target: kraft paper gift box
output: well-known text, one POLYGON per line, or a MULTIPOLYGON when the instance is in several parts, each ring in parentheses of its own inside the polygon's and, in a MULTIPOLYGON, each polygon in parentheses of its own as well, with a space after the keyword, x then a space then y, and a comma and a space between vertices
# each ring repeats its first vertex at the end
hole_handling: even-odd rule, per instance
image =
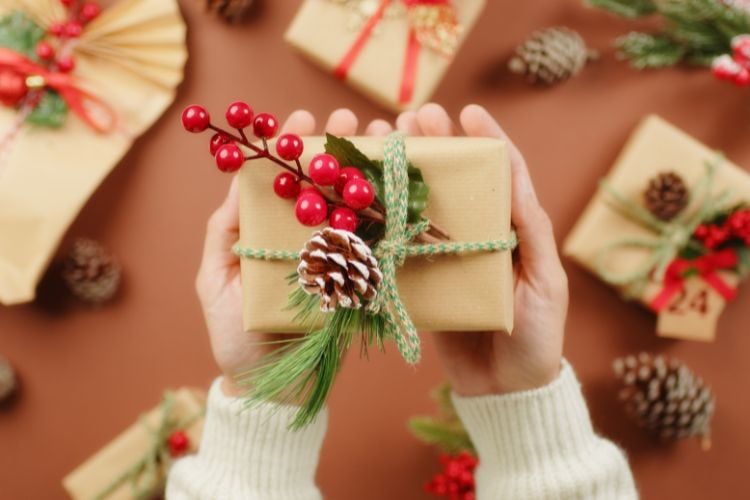
MULTIPOLYGON (((63 487, 74 500, 136 500, 136 488, 146 489, 151 496, 160 495, 165 484, 167 471, 163 463, 154 471, 156 475, 149 484, 144 483, 147 473, 138 474, 134 485, 123 475, 141 460, 153 445, 153 433, 159 426, 163 413, 162 408, 158 406, 150 411, 63 479, 63 487)), ((200 442, 203 426, 203 414, 205 409, 206 393, 197 389, 181 388, 173 393, 173 405, 168 417, 176 422, 182 421, 188 423, 184 428, 178 427, 172 430, 184 430, 189 438, 189 448, 186 453, 196 452, 200 442)))
MULTIPOLYGON (((509 238, 511 234, 510 212, 511 171, 505 142, 487 138, 417 138, 406 138, 406 153, 411 163, 421 170, 430 189, 428 207, 423 215, 443 227, 454 241, 470 242, 509 238)), ((459 255, 439 255, 431 258, 411 257, 397 271, 397 284, 407 310, 417 328, 422 331, 511 331, 513 326, 513 276, 511 251, 459 255)), ((266 159, 245 164, 240 173, 240 246, 249 248, 299 251, 312 234, 313 229, 301 225, 295 218, 293 204, 276 196, 272 188, 274 178, 281 170, 266 159)), ((285 309, 292 286, 287 283, 287 277, 296 270, 297 262, 241 259, 245 330, 255 332, 305 332, 293 319, 294 312, 285 309)), ((384 138, 356 137, 351 141, 370 159, 382 159, 384 138)), ((324 137, 304 137, 305 151, 300 163, 306 166, 314 154, 324 151, 324 137)))
MULTIPOLYGON (((345 2, 330 0, 305 0, 285 35, 289 43, 324 69, 346 80, 352 86, 373 100, 394 111, 417 108, 430 99, 451 64, 451 57, 427 47, 421 47, 414 61, 414 74, 411 98, 401 99, 403 83, 408 77, 407 63, 410 32, 409 20, 401 0, 391 2, 398 13, 392 16, 386 15, 381 19, 356 56, 345 74, 338 71, 350 50, 357 42, 368 18, 376 11, 382 0, 352 0, 345 2), (359 26, 352 26, 352 18, 359 11, 365 14, 359 26)), ((458 20, 462 28, 458 40, 458 48, 476 23, 485 5, 485 0, 453 0, 458 20)))
MULTIPOLYGON (((706 177, 706 164, 716 164, 713 194, 727 192, 726 206, 730 206, 750 201, 750 175, 711 149, 657 116, 648 116, 636 129, 607 177, 608 184, 628 199, 642 203, 644 191, 649 180, 661 172, 672 171, 682 177, 689 190, 706 177)), ((651 238, 653 233, 615 211, 606 199, 606 194, 601 187, 590 202, 564 243, 564 253, 589 271, 600 276, 601 251, 620 240, 651 238)), ((724 297, 699 276, 686 278, 682 291, 674 295, 659 313, 657 334, 668 337, 709 341, 714 338, 717 320, 727 303, 724 297)), ((639 267, 650 255, 649 251, 630 247, 608 253, 607 268, 627 273, 639 267)), ((663 290, 664 282, 653 277, 634 298, 648 307, 663 290)), ((736 287, 741 278, 736 272, 718 271, 718 275, 727 286, 736 287)))

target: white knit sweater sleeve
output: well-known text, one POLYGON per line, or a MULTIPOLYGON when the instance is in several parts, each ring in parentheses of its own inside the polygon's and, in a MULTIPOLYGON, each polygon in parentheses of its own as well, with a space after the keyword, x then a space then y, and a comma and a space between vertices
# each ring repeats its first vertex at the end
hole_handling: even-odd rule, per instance
POLYGON ((250 410, 243 410, 240 400, 223 395, 219 378, 211 387, 208 398, 207 412, 202 440, 197 454, 178 460, 173 466, 168 479, 166 496, 167 500, 215 500, 219 499, 266 500, 320 500, 322 496, 315 483, 315 474, 320 450, 327 426, 327 413, 323 411, 312 424, 299 431, 291 431, 287 428, 294 416, 295 408, 270 403, 250 410))
POLYGON ((466 397, 453 396, 458 413, 479 453, 479 465, 476 472, 477 500, 512 499, 516 500, 571 499, 599 499, 614 500, 639 498, 624 453, 612 443, 596 435, 578 382, 571 366, 565 361, 559 378, 547 386, 534 390, 498 396, 466 397))

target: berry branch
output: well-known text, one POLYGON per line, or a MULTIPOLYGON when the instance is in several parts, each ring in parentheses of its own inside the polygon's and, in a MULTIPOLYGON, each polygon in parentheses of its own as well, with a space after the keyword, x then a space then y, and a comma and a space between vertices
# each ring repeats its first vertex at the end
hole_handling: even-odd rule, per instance
MULTIPOLYGON (((295 214, 299 222, 307 226, 318 226, 328 218, 331 227, 355 232, 360 225, 360 219, 381 225, 385 223, 385 209, 375 200, 375 190, 362 171, 352 166, 341 167, 335 156, 325 153, 315 155, 310 162, 306 175, 299 160, 305 148, 302 139, 296 134, 283 134, 277 139, 275 155, 268 146, 268 140, 276 136, 279 125, 278 120, 270 113, 260 113, 256 115, 248 104, 239 101, 231 104, 226 112, 226 120, 230 127, 237 130, 236 134, 212 123, 209 114, 204 107, 197 105, 188 106, 182 113, 182 124, 187 132, 200 133, 210 129, 215 132, 210 141, 209 150, 221 172, 234 172, 240 169, 246 161, 261 159, 269 160, 285 170, 275 178, 273 187, 276 194, 283 199, 296 199, 295 214), (251 126, 254 136, 262 141, 262 146, 250 141, 244 130, 251 126), (239 146, 247 148, 255 154, 246 155, 239 146), (311 186, 303 188, 301 183, 306 183, 311 186), (329 206, 334 207, 329 214, 329 206)), ((448 234, 432 223, 427 231, 417 237, 420 242, 433 242, 449 239, 448 234)))

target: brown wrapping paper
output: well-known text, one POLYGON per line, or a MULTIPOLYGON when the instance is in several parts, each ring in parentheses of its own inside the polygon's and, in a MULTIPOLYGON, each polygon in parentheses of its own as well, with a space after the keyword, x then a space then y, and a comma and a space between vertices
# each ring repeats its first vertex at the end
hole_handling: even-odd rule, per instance
MULTIPOLYGON (((158 406, 144 415, 145 422, 137 421, 108 444, 63 479, 63 486, 73 500, 93 500, 125 471, 142 457, 151 444, 152 438, 144 423, 153 429, 157 426, 161 415, 161 411, 158 406)), ((178 419, 189 419, 196 415, 201 415, 205 407, 206 396, 204 391, 194 389, 182 388, 174 392, 174 405, 172 415, 178 419)), ((198 418, 185 430, 190 440, 190 452, 195 452, 200 442, 203 426, 203 418, 198 418)), ((133 500, 131 485, 126 482, 116 489, 113 493, 106 497, 107 500, 133 500)), ((162 471, 162 487, 168 471, 162 471)))
MULTIPOLYGON (((175 0, 120 0, 87 27, 75 50, 76 66, 75 74, 82 86, 108 103, 118 113, 118 128, 107 135, 95 133, 70 111, 63 128, 53 129, 24 125, 9 147, 0 152, 0 304, 17 304, 34 299, 36 285, 66 230, 93 192, 129 149, 134 139, 150 127, 173 101, 187 55, 185 44, 186 29, 175 0)), ((59 0, 0 0, 0 16, 20 8, 43 27, 65 17, 59 0)), ((9 130, 16 116, 15 110, 0 105, 0 136, 9 130)))
MULTIPOLYGON (((430 189, 429 205, 425 215, 446 230, 454 241, 483 241, 491 239, 506 239, 511 235, 510 214, 510 168, 506 145, 498 139, 465 138, 406 138, 406 151, 411 162, 421 170, 430 189)), ((511 252, 494 252, 452 256, 436 256, 430 259, 416 257, 408 258, 404 266, 397 271, 397 283, 405 305, 416 327, 425 331, 472 331, 495 330, 510 332, 513 326, 513 283, 511 252)), ((240 172, 240 243, 243 247, 298 251, 310 237, 313 230, 297 223, 292 203, 276 197, 271 187, 280 167, 264 160, 249 162, 240 172)), ((284 309, 292 287, 285 280, 298 263, 242 259, 245 328, 249 331, 303 332, 292 320, 294 313, 284 309)), ((369 158, 382 159, 384 138, 359 137, 351 139, 369 158)), ((305 151, 301 161, 305 166, 313 155, 324 150, 324 137, 304 138, 305 151)))
MULTIPOLYGON (((399 98, 409 27, 406 15, 382 19, 373 35, 366 44, 348 73, 347 80, 352 86, 373 100, 394 111, 417 108, 429 100, 451 64, 451 60, 433 50, 422 48, 418 58, 416 78, 412 100, 406 104, 399 103, 399 98)), ((328 71, 332 73, 359 35, 360 28, 350 26, 352 11, 341 3, 330 0, 305 0, 285 35, 286 40, 297 49, 328 71)), ((459 22, 464 26, 459 46, 474 26, 484 8, 485 0, 454 0, 459 22)))
MULTIPOLYGON (((663 171, 675 171, 692 187, 705 175, 706 161, 716 161, 718 153, 699 142, 657 116, 649 116, 639 125, 607 177, 610 184, 622 194, 631 199, 640 200, 649 179, 663 171)), ((606 203, 601 192, 597 192, 564 243, 563 252, 594 274, 598 274, 596 261, 599 251, 612 242, 631 237, 648 237, 652 233, 618 214, 606 203)), ((713 340, 719 314, 725 305, 723 299, 699 279, 687 280, 686 297, 674 297, 660 317, 658 333, 663 336, 700 340, 713 340), (697 297, 705 291, 708 310, 700 315, 702 297, 697 297)), ((714 191, 719 192, 729 189, 733 202, 750 201, 750 175, 729 161, 724 159, 717 170, 714 191)), ((608 260, 608 268, 622 270, 625 274, 637 267, 648 255, 644 250, 627 249, 614 252, 608 260)), ((653 280, 638 298, 643 304, 649 304, 662 288, 662 283, 653 280)), ((720 273, 727 283, 735 287, 739 281, 738 277, 729 273, 720 273)))

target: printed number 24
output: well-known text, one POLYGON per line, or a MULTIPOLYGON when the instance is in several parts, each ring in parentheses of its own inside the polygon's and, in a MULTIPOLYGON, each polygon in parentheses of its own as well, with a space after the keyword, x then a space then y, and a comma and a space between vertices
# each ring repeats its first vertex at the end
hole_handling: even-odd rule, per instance
POLYGON ((703 315, 707 314, 708 310, 708 290, 703 288, 695 294, 691 296, 684 287, 669 307, 669 312, 680 315, 685 315, 691 311, 695 311, 703 315))

